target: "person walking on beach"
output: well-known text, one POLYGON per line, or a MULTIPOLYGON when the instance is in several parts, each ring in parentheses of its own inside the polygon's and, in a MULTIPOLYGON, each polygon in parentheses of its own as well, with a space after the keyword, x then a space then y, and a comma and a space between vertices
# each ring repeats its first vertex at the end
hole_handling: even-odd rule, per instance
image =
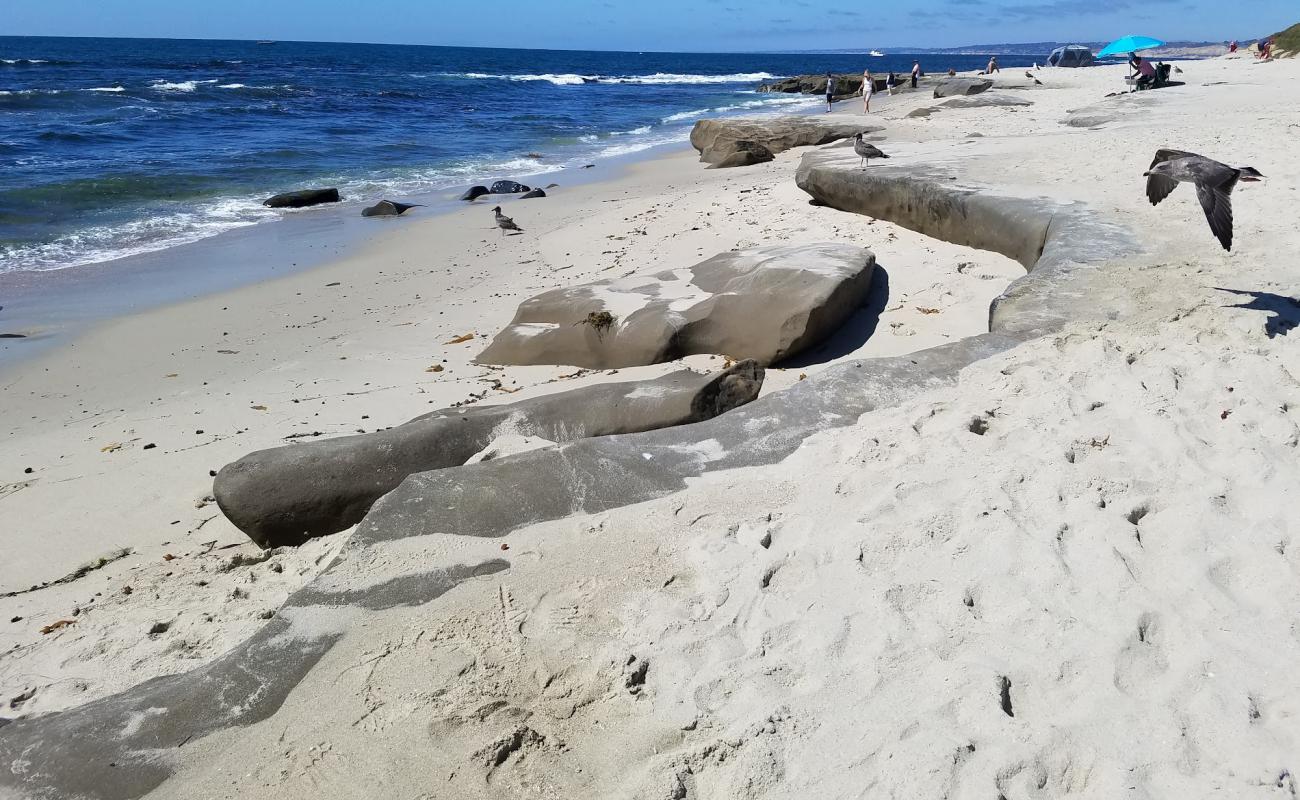
POLYGON ((831 113, 836 87, 836 78, 828 71, 826 75, 827 82, 826 87, 826 100, 827 106, 826 113, 831 113))
POLYGON ((886 81, 886 86, 888 94, 892 96, 897 83, 897 78, 895 73, 891 72, 890 73, 886 81))
POLYGON ((990 75, 996 72, 1001 72, 998 64, 996 55, 992 55, 989 61, 985 73, 990 75))
POLYGON ((874 79, 869 69, 866 69, 863 74, 862 94, 864 105, 864 113, 870 113, 870 101, 871 97, 874 92, 874 79))
POLYGON ((913 66, 911 72, 911 86, 913 89, 917 88, 918 80, 921 75, 921 68, 918 60, 914 60, 913 66))

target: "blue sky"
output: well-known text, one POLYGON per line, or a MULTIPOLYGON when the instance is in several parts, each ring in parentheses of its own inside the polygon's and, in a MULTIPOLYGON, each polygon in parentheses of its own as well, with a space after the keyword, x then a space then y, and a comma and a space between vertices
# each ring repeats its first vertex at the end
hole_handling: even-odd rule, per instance
POLYGON ((1298 0, 919 0, 854 4, 836 0, 437 0, 40 0, 0 0, 5 9, 0 34, 306 40, 586 49, 710 51, 928 46, 1055 40, 1105 40, 1131 32, 1173 40, 1242 38, 1272 33, 1300 20, 1298 0))

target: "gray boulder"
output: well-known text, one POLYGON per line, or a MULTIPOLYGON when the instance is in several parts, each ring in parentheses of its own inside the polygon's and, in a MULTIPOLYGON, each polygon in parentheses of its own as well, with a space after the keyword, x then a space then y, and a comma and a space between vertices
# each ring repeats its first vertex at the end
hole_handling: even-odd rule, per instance
POLYGON ((294 191, 275 195, 262 202, 264 206, 272 208, 299 208, 313 206, 319 204, 340 202, 340 195, 337 188, 325 188, 323 189, 311 189, 294 191))
POLYGON ((984 78, 962 77, 955 77, 942 80, 934 87, 933 96, 937 98, 973 95, 981 93, 992 87, 994 81, 984 78))
POLYGON ((723 354, 768 365, 795 354, 825 339, 862 305, 868 293, 876 257, 867 249, 846 244, 824 243, 770 246, 720 254, 689 268, 667 270, 548 291, 522 303, 511 322, 476 359, 489 364, 563 364, 594 368, 617 368, 663 362, 694 354, 723 354))
POLYGON ((827 144, 841 139, 852 138, 855 134, 879 131, 883 128, 810 117, 783 117, 767 119, 736 118, 699 120, 695 125, 690 138, 692 146, 701 154, 701 161, 715 167, 760 163, 755 159, 764 160, 762 152, 773 155, 795 147, 827 144))
POLYGON ((773 161, 775 157, 771 150, 762 144, 746 140, 734 142, 732 146, 732 151, 714 163, 710 164, 710 168, 725 168, 746 166, 773 161))
POLYGON ((516 433, 562 443, 593 436, 640 432, 706 420, 753 400, 761 387, 765 371, 753 361, 743 361, 720 373, 706 375, 684 370, 654 380, 597 385, 499 406, 482 406, 438 411, 387 430, 256 451, 221 469, 214 482, 214 496, 225 515, 261 547, 296 545, 312 537, 340 531, 358 522, 377 499, 389 492, 411 474, 462 465, 498 437, 516 433))

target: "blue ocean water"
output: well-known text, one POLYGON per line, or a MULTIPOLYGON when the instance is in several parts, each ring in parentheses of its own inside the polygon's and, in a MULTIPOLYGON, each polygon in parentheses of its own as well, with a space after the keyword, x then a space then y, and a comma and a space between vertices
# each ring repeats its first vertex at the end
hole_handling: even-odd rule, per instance
MULTIPOLYGON (((332 184, 353 200, 391 198, 565 168, 685 139, 694 120, 708 115, 816 108, 816 98, 755 93, 760 81, 814 71, 910 71, 912 56, 618 53, 317 43, 0 37, 0 272, 57 269, 153 251, 284 215, 260 206, 260 200, 278 191, 332 184)), ((930 71, 979 69, 984 56, 924 56, 930 71)), ((1006 57, 1007 68, 1032 61, 1006 57)))

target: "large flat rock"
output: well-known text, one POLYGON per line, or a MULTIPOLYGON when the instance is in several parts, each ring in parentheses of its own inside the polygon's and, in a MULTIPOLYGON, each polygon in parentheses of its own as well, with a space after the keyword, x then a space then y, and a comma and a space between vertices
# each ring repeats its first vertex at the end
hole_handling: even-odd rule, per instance
POLYGON ((796 147, 826 144, 840 139, 851 138, 859 132, 875 132, 882 128, 809 117, 781 117, 760 119, 746 118, 707 119, 696 122, 690 137, 692 146, 701 154, 701 161, 713 167, 740 166, 768 160, 757 147, 772 155, 796 147))
POLYGON ((986 91, 993 86, 993 81, 986 78, 960 77, 953 77, 941 81, 934 87, 933 96, 937 98, 974 95, 986 91))
POLYGON ((826 243, 773 246, 723 253, 688 268, 668 270, 549 291, 523 302, 510 323, 477 358, 480 363, 517 365, 562 364, 593 368, 617 368, 666 362, 691 354, 719 354, 769 365, 813 346, 831 334, 861 306, 867 296, 875 264, 874 255, 867 249, 846 244, 826 243))
POLYGON ((286 446, 254 452, 221 469, 214 483, 214 496, 225 515, 260 546, 298 545, 307 539, 343 530, 359 521, 375 501, 415 473, 461 465, 500 437, 515 434, 563 443, 588 437, 638 432, 703 421, 754 400, 765 376, 756 362, 745 361, 717 374, 701 374, 685 369, 654 380, 596 385, 503 405, 441 410, 383 431, 286 446))

